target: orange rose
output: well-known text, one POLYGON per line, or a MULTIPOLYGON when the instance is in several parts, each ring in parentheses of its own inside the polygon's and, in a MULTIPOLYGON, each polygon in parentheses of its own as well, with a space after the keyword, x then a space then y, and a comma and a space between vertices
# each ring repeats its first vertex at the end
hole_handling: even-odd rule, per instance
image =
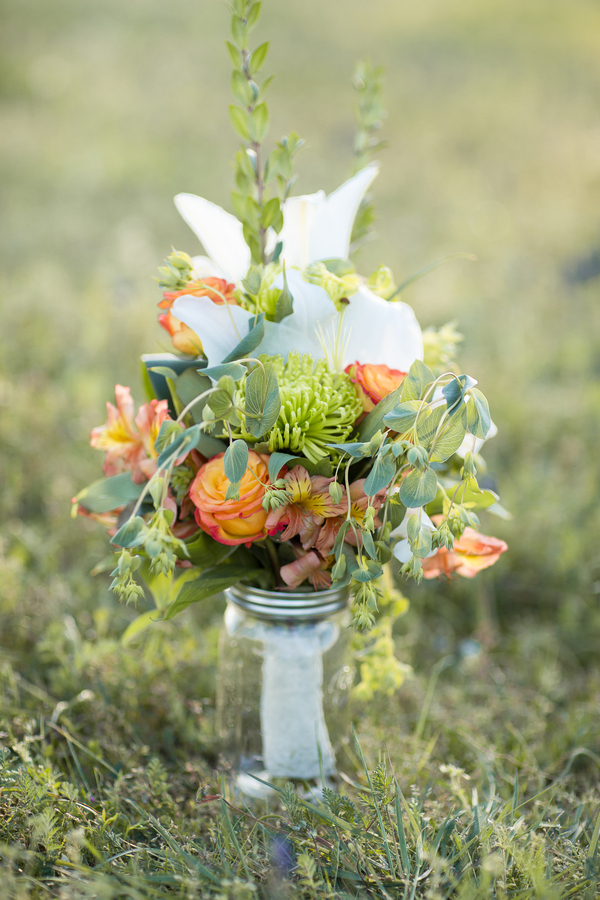
POLYGON ((269 484, 268 469, 268 457, 250 450, 248 468, 241 481, 239 492, 240 500, 225 500, 226 493, 230 483, 224 472, 224 453, 220 453, 211 459, 200 468, 190 488, 190 496, 196 507, 196 520, 202 529, 220 543, 231 545, 244 544, 248 545, 257 540, 261 540, 267 536, 265 525, 268 513, 261 507, 265 492, 264 485, 269 484))
POLYGON ((207 296, 217 305, 229 304, 238 305, 234 295, 235 285, 224 280, 214 277, 207 278, 190 282, 185 289, 177 291, 168 291, 164 293, 164 299, 157 305, 168 312, 158 316, 159 324, 170 334, 174 347, 180 352, 195 356, 203 352, 202 344, 197 334, 190 328, 174 316, 171 312, 171 308, 176 298, 185 294, 200 297, 207 296))
POLYGON ((356 364, 347 366, 345 370, 355 385, 357 394, 363 405, 364 412, 368 413, 385 397, 401 384, 406 373, 390 368, 386 365, 356 364))
POLYGON ((427 579, 438 577, 443 574, 449 577, 454 573, 462 577, 473 578, 483 569, 492 566, 508 548, 505 542, 490 536, 483 535, 468 526, 461 537, 455 540, 453 549, 449 551, 441 547, 434 556, 423 560, 423 576, 427 579))

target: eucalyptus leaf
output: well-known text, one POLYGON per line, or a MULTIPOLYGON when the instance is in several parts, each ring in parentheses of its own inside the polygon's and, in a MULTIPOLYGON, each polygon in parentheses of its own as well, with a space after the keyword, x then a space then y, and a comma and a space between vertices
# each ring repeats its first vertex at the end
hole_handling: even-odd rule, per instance
POLYGON ((415 360, 411 366, 402 383, 401 388, 401 393, 402 401, 417 400, 423 399, 426 389, 434 380, 434 376, 431 370, 420 360, 415 360))
POLYGON ((402 502, 407 508, 418 508, 424 506, 435 498, 437 491, 437 477, 434 471, 427 467, 425 470, 414 469, 404 478, 400 487, 399 497, 402 502))
POLYGON ((256 366, 246 380, 245 407, 246 428, 254 437, 259 438, 272 428, 277 420, 281 407, 281 402, 275 367, 270 363, 265 363, 264 366, 256 366))
POLYGON ((387 487, 395 475, 396 469, 394 460, 387 456, 378 456, 375 460, 373 467, 366 480, 363 489, 366 496, 373 497, 380 491, 387 487))
POLYGON ((207 376, 217 381, 223 376, 227 376, 232 378, 236 382, 242 379, 247 373, 247 369, 245 365, 235 362, 231 362, 207 368, 202 370, 202 374, 207 376))
POLYGON ((222 360, 222 364, 249 357, 253 351, 257 348, 263 339, 265 331, 264 320, 264 313, 260 313, 254 320, 250 320, 249 332, 231 352, 222 360))
POLYGON ((146 534, 148 531, 148 527, 141 516, 137 516, 128 520, 117 532, 110 541, 113 545, 125 548, 131 548, 139 546, 143 544, 146 534))
MULTIPOLYGON (((174 384, 176 392, 184 407, 186 406, 197 397, 209 390, 212 386, 211 380, 203 374, 200 374, 196 368, 188 368, 177 377, 174 384)), ((189 413, 196 424, 202 422, 202 412, 204 407, 210 398, 208 396, 194 405, 189 413)))
POLYGON ((292 463, 296 464, 305 462, 302 457, 297 457, 277 451, 271 454, 269 458, 268 469, 270 482, 272 483, 276 481, 282 468, 285 466, 291 466, 292 463))
POLYGON ((247 469, 249 456, 249 451, 248 446, 244 440, 238 439, 231 444, 225 452, 224 459, 224 470, 226 478, 233 484, 241 481, 247 469))
POLYGON ((430 462, 444 462, 458 450, 464 439, 467 428, 467 411, 464 404, 461 404, 455 414, 445 422, 437 439, 430 449, 430 462))
POLYGON ((476 437, 481 439, 485 439, 491 427, 491 420, 488 402, 484 395, 478 389, 475 388, 471 389, 471 397, 467 403, 468 431, 476 437))
MULTIPOLYGON (((390 412, 385 415, 383 420, 385 425, 399 434, 403 434, 410 430, 414 425, 419 411, 421 407, 421 401, 415 400, 411 400, 399 404, 390 412)), ((425 418, 431 413, 429 407, 424 407, 419 416, 419 421, 425 418)))

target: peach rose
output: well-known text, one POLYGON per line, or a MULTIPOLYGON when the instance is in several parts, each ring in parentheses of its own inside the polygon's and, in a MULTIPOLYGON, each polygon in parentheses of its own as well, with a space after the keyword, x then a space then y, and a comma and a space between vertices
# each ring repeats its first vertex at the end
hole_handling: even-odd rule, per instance
POLYGON ((350 377, 355 386, 357 394, 363 405, 364 412, 368 413, 385 397, 401 384, 406 373, 390 368, 385 365, 360 364, 357 362, 346 367, 345 371, 350 377))
POLYGON ((158 316, 159 324, 170 334, 174 347, 180 352, 195 356, 203 352, 202 344, 197 334, 190 328, 174 316, 171 312, 171 308, 176 298, 185 294, 200 297, 207 296, 217 305, 223 305, 224 301, 229 304, 238 305, 234 295, 235 285, 224 280, 214 277, 209 277, 197 281, 192 281, 184 289, 177 291, 168 291, 164 293, 164 299, 157 305, 168 312, 158 316))
POLYGON ((427 580, 444 575, 449 577, 454 573, 462 577, 473 578, 483 569, 492 566, 508 548, 504 541, 478 533, 468 526, 461 537, 455 540, 453 549, 449 551, 444 548, 440 548, 435 555, 423 560, 423 575, 427 580))
POLYGON ((200 527, 217 541, 226 545, 250 544, 267 536, 265 525, 268 513, 261 507, 265 492, 264 486, 269 483, 268 470, 268 457, 250 450, 248 468, 241 481, 239 492, 240 500, 225 500, 226 493, 230 483, 224 472, 224 452, 212 458, 200 468, 190 487, 190 497, 196 507, 195 517, 200 527))

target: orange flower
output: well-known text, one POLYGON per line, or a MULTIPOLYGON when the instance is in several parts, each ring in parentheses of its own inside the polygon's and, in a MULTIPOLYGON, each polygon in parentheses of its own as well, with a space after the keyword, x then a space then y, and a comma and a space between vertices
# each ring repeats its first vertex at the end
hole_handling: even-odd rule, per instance
POLYGON ((91 447, 106 451, 106 457, 103 470, 107 477, 130 470, 135 483, 141 483, 151 477, 156 470, 157 453, 154 447, 162 422, 169 417, 167 400, 153 400, 140 408, 134 420, 134 406, 129 387, 115 385, 116 407, 107 402, 108 419, 106 425, 95 428, 91 434, 91 447))
POLYGON ((224 280, 214 277, 209 277, 190 282, 185 289, 165 292, 164 299, 157 305, 168 312, 158 316, 159 324, 170 334, 174 347, 179 351, 196 357, 203 352, 202 344, 197 334, 190 328, 174 316, 171 312, 171 308, 174 302, 179 296, 188 295, 199 297, 208 297, 217 305, 229 304, 238 305, 234 295, 235 285, 224 280))
POLYGON ((445 574, 448 578, 453 574, 469 578, 475 577, 482 569, 492 566, 508 548, 505 542, 490 536, 483 535, 468 526, 461 537, 455 541, 453 549, 449 551, 444 548, 440 548, 435 555, 423 560, 423 576, 428 580, 445 574))
POLYGON ((286 504, 270 512, 266 524, 269 535, 275 535, 278 531, 282 531, 279 540, 286 541, 298 535, 305 550, 315 545, 321 524, 328 518, 341 516, 347 508, 344 502, 338 505, 335 504, 329 492, 329 486, 335 479, 322 476, 311 476, 303 466, 298 465, 285 475, 285 490, 289 499, 286 504))
POLYGON ((297 559, 293 562, 282 566, 280 570, 281 577, 287 586, 293 589, 299 587, 307 578, 316 590, 323 590, 331 587, 331 575, 327 570, 327 562, 323 560, 314 551, 306 552, 299 547, 292 546, 297 559))
POLYGON ((357 395, 362 402, 364 412, 368 413, 386 396, 394 390, 401 384, 406 373, 390 368, 385 365, 360 364, 357 362, 346 367, 345 372, 349 375, 356 388, 357 395))
POLYGON ((264 486, 269 484, 268 469, 268 457, 250 450, 248 468, 241 481, 239 492, 240 500, 225 500, 226 493, 230 483, 224 472, 224 453, 220 453, 211 459, 200 468, 190 488, 190 497, 197 508, 195 514, 196 520, 202 529, 220 543, 230 545, 245 544, 249 547, 252 542, 263 539, 267 536, 266 523, 267 513, 262 506, 265 490, 264 486))
MULTIPOLYGON (((314 544, 315 548, 324 556, 329 555, 332 551, 339 530, 345 519, 345 514, 334 518, 330 518, 325 521, 314 544)), ((350 484, 351 517, 361 526, 369 503, 369 499, 363 490, 366 479, 360 479, 350 484)), ((386 489, 384 488, 371 499, 374 510, 379 510, 385 501, 386 489)), ((354 533, 350 528, 345 538, 346 543, 356 545, 356 539, 354 533)), ((375 516, 375 524, 377 528, 382 522, 375 516)), ((347 509, 345 497, 342 505, 345 513, 347 509)))

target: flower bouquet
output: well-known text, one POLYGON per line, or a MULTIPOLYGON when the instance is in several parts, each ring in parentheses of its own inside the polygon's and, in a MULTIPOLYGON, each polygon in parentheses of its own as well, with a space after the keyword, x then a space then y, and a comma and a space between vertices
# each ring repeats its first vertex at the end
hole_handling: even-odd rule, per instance
POLYGON ((249 35, 261 7, 255 0, 233 0, 230 54, 233 63, 231 120, 243 143, 235 159, 234 216, 204 198, 184 193, 174 198, 178 210, 204 247, 204 257, 174 250, 160 270, 160 321, 176 351, 143 356, 144 381, 150 399, 136 412, 129 388, 116 385, 116 405, 108 404, 108 422, 92 431, 92 446, 105 452, 104 477, 74 498, 75 510, 104 524, 119 555, 111 587, 126 603, 144 596, 135 569, 169 576, 182 570, 161 617, 168 620, 191 604, 240 583, 278 592, 350 587, 354 627, 367 631, 375 623, 384 565, 395 557, 403 574, 416 579, 458 575, 470 577, 496 561, 507 545, 477 532, 479 510, 501 511, 496 494, 477 482, 481 445, 494 431, 487 402, 471 376, 460 373, 452 358, 459 336, 449 327, 423 334, 411 308, 399 299, 403 288, 384 265, 367 277, 357 273, 352 257, 373 216, 367 192, 379 171, 368 155, 378 147, 380 73, 364 66, 359 73, 359 134, 354 175, 334 192, 291 197, 294 161, 303 143, 295 133, 264 149, 270 121, 264 95, 270 79, 258 83, 269 45, 249 49, 249 35))

